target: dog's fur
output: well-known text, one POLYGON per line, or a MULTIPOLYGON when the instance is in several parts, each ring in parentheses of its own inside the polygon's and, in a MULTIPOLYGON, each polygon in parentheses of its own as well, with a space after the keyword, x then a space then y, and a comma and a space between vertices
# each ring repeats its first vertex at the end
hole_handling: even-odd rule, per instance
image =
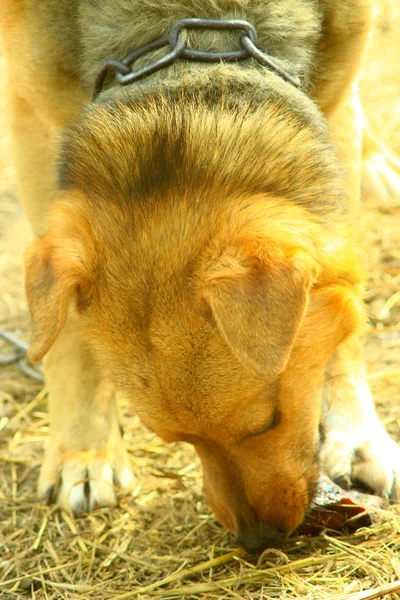
MULTIPOLYGON (((133 482, 118 426, 114 388, 127 395, 144 423, 168 441, 181 440, 193 443, 202 461, 206 493, 218 519, 250 550, 275 544, 304 520, 318 477, 317 457, 331 478, 363 482, 378 494, 399 494, 400 452, 377 419, 363 371, 357 337, 363 324, 362 275, 349 217, 358 205, 361 131, 355 80, 368 34, 371 8, 366 0, 168 0, 98 0, 3 0, 1 21, 9 67, 9 100, 20 191, 35 233, 39 236, 26 253, 26 288, 32 320, 31 359, 45 358, 52 436, 39 479, 39 494, 77 510, 115 503, 113 480, 129 491, 133 482), (254 23, 261 41, 288 72, 302 73, 306 94, 255 62, 209 65, 181 61, 123 89, 110 79, 95 105, 89 102, 91 86, 104 58, 119 57, 164 33, 179 17, 244 18, 254 23), (319 425, 325 442, 320 450, 319 425)), ((237 45, 237 33, 191 31, 187 38, 194 47, 229 49, 237 45)))

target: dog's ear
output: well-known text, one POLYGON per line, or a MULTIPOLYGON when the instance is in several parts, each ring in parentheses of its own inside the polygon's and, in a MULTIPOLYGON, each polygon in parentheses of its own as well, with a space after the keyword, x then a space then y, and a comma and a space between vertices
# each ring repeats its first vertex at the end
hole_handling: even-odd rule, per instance
POLYGON ((79 299, 81 303, 89 298, 92 280, 88 265, 84 258, 87 253, 87 245, 83 246, 81 238, 75 235, 77 231, 76 223, 73 231, 69 234, 63 223, 63 228, 54 235, 52 231, 34 241, 27 249, 25 253, 25 286, 32 327, 31 341, 27 357, 33 362, 39 362, 50 348, 62 329, 64 325, 70 301, 74 298, 79 299))
POLYGON ((203 295, 211 310, 218 328, 236 356, 242 363, 260 375, 277 375, 285 369, 297 333, 306 311, 313 272, 308 256, 302 260, 300 252, 296 257, 286 258, 282 255, 278 258, 265 255, 261 258, 256 256, 240 257, 227 253, 208 270, 205 277, 203 295))

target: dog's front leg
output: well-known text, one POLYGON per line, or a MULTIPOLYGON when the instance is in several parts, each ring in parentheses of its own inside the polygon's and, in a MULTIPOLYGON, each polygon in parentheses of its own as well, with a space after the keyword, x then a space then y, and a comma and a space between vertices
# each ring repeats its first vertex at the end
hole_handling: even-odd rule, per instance
POLYGON ((325 438, 321 453, 321 467, 329 476, 347 487, 352 483, 362 483, 376 494, 388 496, 395 500, 400 500, 400 448, 390 437, 377 416, 362 363, 359 341, 352 337, 337 348, 328 365, 323 393, 322 424, 325 438))
POLYGON ((116 504, 115 483, 126 491, 132 491, 133 482, 128 457, 122 441, 118 420, 114 388, 101 377, 90 351, 81 339, 74 325, 73 317, 69 316, 65 327, 46 356, 44 367, 49 394, 49 406, 51 433, 50 443, 47 449, 38 484, 39 496, 49 502, 57 498, 62 507, 69 508, 74 512, 88 511, 103 506, 112 506, 116 504))

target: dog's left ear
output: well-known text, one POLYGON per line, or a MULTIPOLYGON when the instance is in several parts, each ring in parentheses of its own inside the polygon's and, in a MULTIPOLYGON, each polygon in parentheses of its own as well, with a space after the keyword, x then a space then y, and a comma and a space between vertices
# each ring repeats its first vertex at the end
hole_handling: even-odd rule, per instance
POLYGON ((48 233, 40 237, 29 246, 25 253, 25 286, 32 327, 32 334, 27 357, 33 362, 39 362, 50 348, 64 326, 70 301, 79 302, 81 306, 90 297, 93 269, 90 268, 90 254, 91 236, 87 231, 83 231, 83 222, 76 213, 72 215, 61 205, 53 216, 53 223, 48 233))
POLYGON ((262 258, 257 256, 241 257, 236 253, 226 254, 209 269, 204 279, 203 297, 210 307, 216 323, 225 340, 239 360, 259 375, 277 375, 285 369, 297 333, 306 310, 313 273, 310 259, 302 260, 303 252, 286 259, 281 253, 278 259, 267 255, 262 258))

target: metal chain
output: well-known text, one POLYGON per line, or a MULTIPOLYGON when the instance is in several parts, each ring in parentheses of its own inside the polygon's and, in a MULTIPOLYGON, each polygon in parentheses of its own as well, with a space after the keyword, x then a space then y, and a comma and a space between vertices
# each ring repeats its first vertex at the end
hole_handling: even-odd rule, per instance
POLYGON ((27 344, 23 343, 14 335, 4 330, 0 330, 0 338, 2 338, 16 349, 14 353, 9 355, 4 355, 0 354, 0 366, 4 366, 17 363, 21 371, 27 376, 40 382, 44 382, 44 377, 40 368, 35 368, 30 365, 25 358, 28 348, 27 344))
POLYGON ((170 28, 169 33, 138 48, 133 51, 120 61, 113 59, 106 60, 102 69, 96 78, 92 94, 92 101, 95 101, 102 89, 106 78, 110 71, 115 71, 116 79, 120 85, 128 85, 156 71, 169 65, 179 58, 195 61, 206 62, 232 62, 241 61, 251 57, 255 59, 261 64, 268 67, 284 79, 296 87, 301 89, 302 83, 298 76, 290 74, 282 68, 272 59, 268 50, 257 45, 257 34, 254 26, 244 20, 230 20, 208 19, 187 18, 178 21, 170 28), (242 49, 233 51, 215 52, 189 49, 186 45, 186 41, 180 35, 184 29, 242 30, 246 33, 240 37, 242 49), (166 46, 170 46, 171 50, 161 58, 155 60, 144 66, 137 69, 132 68, 135 61, 147 53, 166 46))

